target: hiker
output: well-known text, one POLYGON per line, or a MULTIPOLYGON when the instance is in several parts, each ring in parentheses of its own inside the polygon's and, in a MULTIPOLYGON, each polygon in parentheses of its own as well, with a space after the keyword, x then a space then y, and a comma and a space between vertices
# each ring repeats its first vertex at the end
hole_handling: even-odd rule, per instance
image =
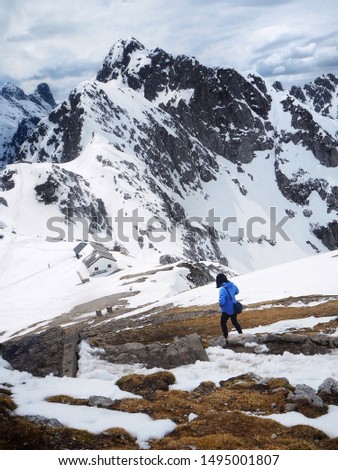
POLYGON ((237 315, 234 311, 234 302, 236 302, 235 296, 239 293, 239 289, 235 284, 228 280, 225 274, 221 273, 216 276, 216 287, 220 288, 219 297, 219 305, 221 309, 221 326, 222 330, 225 340, 225 344, 222 348, 226 348, 228 341, 228 333, 227 322, 230 318, 233 325, 239 334, 242 334, 242 329, 237 319, 237 315))

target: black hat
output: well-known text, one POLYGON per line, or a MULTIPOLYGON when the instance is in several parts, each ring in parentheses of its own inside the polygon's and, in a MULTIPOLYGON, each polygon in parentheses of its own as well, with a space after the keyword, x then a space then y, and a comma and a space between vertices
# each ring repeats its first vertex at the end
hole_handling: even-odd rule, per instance
POLYGON ((225 274, 221 273, 216 276, 216 287, 219 288, 221 287, 224 282, 228 282, 228 280, 225 274))

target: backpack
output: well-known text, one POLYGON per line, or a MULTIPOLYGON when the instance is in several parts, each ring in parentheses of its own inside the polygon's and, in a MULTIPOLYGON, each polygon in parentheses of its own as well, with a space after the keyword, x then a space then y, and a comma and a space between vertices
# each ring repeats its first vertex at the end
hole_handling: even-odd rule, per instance
POLYGON ((242 312, 243 311, 243 307, 242 303, 238 301, 233 297, 231 295, 228 289, 224 286, 228 293, 230 298, 232 301, 233 302, 234 314, 238 314, 242 312))
POLYGON ((233 301, 234 311, 235 314, 238 314, 242 312, 243 311, 243 307, 242 303, 241 303, 238 301, 233 301))

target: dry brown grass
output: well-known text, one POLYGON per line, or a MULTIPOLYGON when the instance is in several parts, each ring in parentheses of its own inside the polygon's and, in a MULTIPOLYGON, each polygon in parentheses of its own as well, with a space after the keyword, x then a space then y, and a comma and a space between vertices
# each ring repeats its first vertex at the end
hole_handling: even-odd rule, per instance
MULTIPOLYGON (((322 432, 308 426, 296 426, 289 428, 267 418, 272 413, 283 413, 288 400, 289 391, 294 389, 285 378, 272 378, 262 383, 252 374, 241 375, 222 382, 217 386, 212 382, 203 382, 193 391, 168 390, 168 384, 173 382, 174 374, 161 373, 146 375, 133 374, 122 378, 117 382, 122 389, 143 395, 142 399, 124 399, 115 401, 109 408, 130 413, 145 413, 154 419, 172 419, 177 425, 176 429, 166 437, 151 442, 151 449, 273 449, 277 450, 286 449, 338 449, 338 440, 330 439, 322 432), (196 418, 191 419, 192 413, 196 418)), ((107 449, 107 435, 115 437, 114 446, 121 445, 122 439, 126 448, 135 448, 135 441, 125 432, 115 429, 95 437, 97 445, 104 445, 107 449)), ((53 397, 48 401, 88 406, 88 400, 75 400, 62 395, 53 397)), ((87 433, 76 434, 75 438, 82 446, 86 445, 87 433)), ((306 411, 310 414, 312 409, 308 406, 306 411)))
POLYGON ((58 450, 105 449, 126 450, 139 448, 134 439, 125 430, 118 428, 112 428, 101 434, 95 435, 83 430, 79 430, 68 428, 62 426, 54 427, 33 422, 26 418, 12 414, 16 406, 8 395, 0 395, 0 450, 58 450))
POLYGON ((176 380, 174 375, 170 372, 166 371, 162 371, 149 375, 143 375, 133 374, 120 378, 116 383, 122 390, 127 391, 143 396, 152 396, 157 390, 168 391, 169 389, 169 385, 174 384, 176 380))
MULTIPOLYGON (((164 438, 150 442, 151 449, 234 449, 307 450, 338 449, 338 439, 329 439, 324 433, 309 426, 286 427, 268 418, 271 413, 283 413, 288 400, 288 392, 294 388, 284 379, 276 377, 260 384, 250 375, 232 378, 217 386, 212 382, 203 382, 192 392, 168 389, 174 380, 173 374, 160 373, 144 376, 135 374, 120 379, 117 384, 125 390, 141 395, 142 399, 125 399, 114 402, 109 408, 134 413, 143 412, 155 419, 171 419, 177 424, 176 429, 164 438), (191 420, 192 413, 198 417, 191 420)), ((135 441, 124 429, 114 428, 98 435, 63 427, 52 428, 15 415, 15 404, 7 387, 0 390, 0 449, 139 449, 135 441)), ((171 308, 156 315, 150 315, 141 328, 124 330, 114 334, 110 323, 92 332, 90 340, 98 346, 136 341, 145 343, 154 341, 171 342, 173 338, 193 333, 198 333, 206 347, 213 338, 221 336, 219 310, 216 304, 203 307, 171 308)), ((338 300, 331 300, 318 306, 288 307, 289 302, 300 300, 310 301, 311 297, 299 299, 284 299, 282 307, 263 305, 248 306, 239 318, 244 330, 260 325, 266 325, 283 320, 313 317, 338 316, 338 300)), ((47 401, 65 403, 71 406, 88 405, 88 400, 72 398, 64 395, 50 397, 47 401)), ((334 320, 329 323, 320 325, 312 329, 303 329, 308 335, 318 331, 331 334, 338 326, 338 321, 334 320)), ((300 411, 309 416, 315 411, 306 405, 300 411)))
POLYGON ((60 403, 69 405, 73 405, 77 406, 86 405, 88 401, 85 399, 81 399, 75 398, 65 395, 54 395, 56 396, 49 397, 45 400, 48 402, 53 403, 60 403))
MULTIPOLYGON (((116 334, 110 326, 104 331, 100 330, 100 336, 101 344, 120 344, 128 342, 135 342, 150 343, 155 341, 164 342, 170 342, 176 337, 180 337, 192 333, 197 333, 206 347, 212 339, 221 335, 219 310, 217 304, 207 306, 182 308, 170 308, 164 312, 149 317, 149 321, 140 328, 121 330, 116 334)), ((288 307, 289 303, 300 301, 308 302, 312 300, 312 297, 291 298, 273 301, 275 305, 285 304, 285 306, 271 306, 271 302, 247 306, 238 318, 243 330, 265 325, 284 320, 306 318, 312 316, 316 317, 337 316, 337 320, 333 320, 329 323, 319 325, 312 329, 304 328, 301 332, 313 333, 317 332, 332 333, 338 326, 338 300, 330 300, 317 306, 297 307, 288 307)), ((89 340, 95 347, 100 344, 94 334, 89 340)))
POLYGON ((8 410, 14 411, 17 407, 15 403, 10 396, 6 393, 7 394, 0 394, 0 412, 5 412, 8 410))
POLYGON ((219 449, 274 450, 316 450, 330 448, 338 448, 336 443, 329 439, 324 433, 308 428, 304 433, 304 427, 287 428, 272 420, 259 418, 242 413, 240 411, 220 412, 212 411, 187 423, 180 425, 168 436, 160 440, 153 442, 152 449, 198 449, 202 450, 219 449))

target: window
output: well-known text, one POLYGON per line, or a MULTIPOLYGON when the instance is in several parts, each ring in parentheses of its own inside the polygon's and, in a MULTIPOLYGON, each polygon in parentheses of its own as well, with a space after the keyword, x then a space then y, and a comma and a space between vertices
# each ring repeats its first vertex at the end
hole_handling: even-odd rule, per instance
POLYGON ((113 266, 110 264, 108 264, 107 267, 110 268, 113 266))
POLYGON ((96 272, 97 271, 100 269, 97 267, 94 268, 96 272))

